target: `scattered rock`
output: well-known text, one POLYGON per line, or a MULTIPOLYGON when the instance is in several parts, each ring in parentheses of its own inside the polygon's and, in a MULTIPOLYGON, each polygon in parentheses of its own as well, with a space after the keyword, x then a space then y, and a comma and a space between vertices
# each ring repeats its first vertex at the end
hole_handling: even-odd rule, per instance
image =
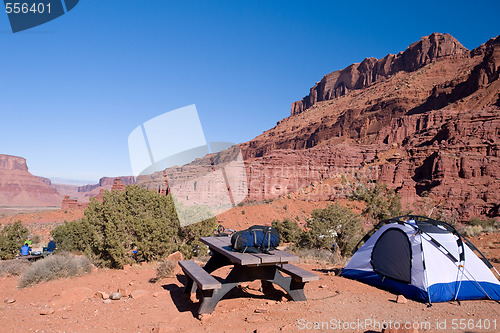
POLYGON ((120 288, 116 291, 122 295, 122 297, 129 297, 130 295, 130 291, 128 289, 122 288, 120 288))
POLYGON ((161 294, 158 292, 156 292, 152 294, 153 297, 157 297, 161 294))
POLYGON ((55 312, 54 311, 52 308, 46 308, 40 311, 40 315, 49 315, 55 312))
POLYGON ((121 293, 117 292, 113 292, 115 293, 112 293, 109 295, 109 299, 113 300, 117 300, 121 299, 122 296, 121 293))
POLYGON ((199 320, 203 322, 207 321, 211 316, 211 314, 199 314, 198 317, 199 320))
POLYGON ((111 300, 110 299, 107 299, 103 300, 103 303, 107 303, 105 304, 111 303, 111 300))
POLYGON ((256 313, 267 313, 268 311, 268 309, 264 308, 258 308, 253 311, 256 313))
POLYGON ((128 270, 132 267, 130 266, 132 265, 128 264, 123 266, 123 270, 128 270))
POLYGON ((262 284, 260 280, 255 280, 249 283, 248 282, 247 288, 253 290, 257 291, 261 291, 262 285, 262 284))
POLYGON ((167 257, 167 260, 176 261, 176 262, 184 260, 183 259, 183 254, 178 251, 175 252, 171 254, 167 257))
POLYGON ((17 300, 13 299, 7 299, 3 301, 6 302, 4 303, 11 304, 13 303, 17 300))
POLYGON ((62 315, 61 318, 64 319, 69 319, 70 315, 66 313, 62 315))
POLYGON ((324 289, 326 289, 326 285, 319 285, 319 288, 324 289))
POLYGON ((101 291, 97 291, 95 294, 95 297, 103 299, 107 299, 109 298, 109 294, 105 292, 101 291))
POLYGON ((405 304, 407 303, 407 299, 402 295, 398 295, 397 298, 396 302, 401 304, 405 304))
POLYGON ((135 290, 130 293, 130 297, 136 299, 148 295, 148 292, 146 290, 138 289, 139 290, 135 290))

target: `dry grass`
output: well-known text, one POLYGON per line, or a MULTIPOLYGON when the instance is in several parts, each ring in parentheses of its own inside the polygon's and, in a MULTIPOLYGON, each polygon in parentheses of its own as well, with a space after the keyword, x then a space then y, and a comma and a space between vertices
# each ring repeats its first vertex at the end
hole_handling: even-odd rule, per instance
POLYGON ((331 251, 324 249, 308 249, 302 248, 300 249, 294 249, 295 254, 300 257, 301 261, 309 261, 311 260, 331 264, 339 264, 343 262, 343 258, 339 255, 331 251))
POLYGON ((54 255, 38 261, 32 264, 30 268, 25 271, 19 278, 19 288, 23 288, 35 285, 39 283, 61 278, 79 276, 92 272, 92 265, 89 259, 85 257, 72 255, 67 253, 54 255))
POLYGON ((157 273, 156 278, 158 280, 164 278, 173 277, 174 275, 174 270, 177 265, 177 262, 170 260, 166 260, 161 263, 157 269, 157 273))
POLYGON ((3 276, 4 274, 8 276, 18 276, 20 275, 30 267, 31 263, 26 260, 21 260, 15 259, 13 260, 1 261, 0 264, 0 276, 3 276))

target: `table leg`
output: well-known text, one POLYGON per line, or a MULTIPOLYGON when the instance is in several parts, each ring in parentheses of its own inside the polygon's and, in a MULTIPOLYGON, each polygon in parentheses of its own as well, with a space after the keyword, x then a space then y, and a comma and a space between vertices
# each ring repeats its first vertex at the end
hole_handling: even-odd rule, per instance
POLYGON ((258 266, 252 267, 235 265, 233 269, 225 279, 220 289, 207 291, 198 291, 198 295, 200 299, 200 306, 198 313, 200 314, 213 312, 217 304, 228 292, 241 283, 257 280, 261 280, 265 286, 269 287, 271 283, 277 284, 287 292, 294 301, 305 301, 306 299, 303 288, 304 288, 305 283, 299 282, 289 277, 284 277, 280 272, 276 266, 258 266))
POLYGON ((213 254, 203 268, 209 273, 211 273, 219 268, 230 265, 234 265, 233 264, 228 258, 217 252, 213 251, 213 254))

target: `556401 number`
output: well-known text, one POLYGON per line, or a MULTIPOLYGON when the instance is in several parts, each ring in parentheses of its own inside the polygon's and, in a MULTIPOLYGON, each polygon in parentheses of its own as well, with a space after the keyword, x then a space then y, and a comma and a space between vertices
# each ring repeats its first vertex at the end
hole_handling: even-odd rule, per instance
POLYGON ((50 14, 51 10, 51 3, 45 4, 43 2, 37 3, 33 3, 30 7, 30 4, 26 3, 13 3, 7 2, 6 4, 5 2, 6 13, 9 14, 13 13, 16 14, 22 13, 25 14, 29 13, 40 14, 46 13, 50 14))

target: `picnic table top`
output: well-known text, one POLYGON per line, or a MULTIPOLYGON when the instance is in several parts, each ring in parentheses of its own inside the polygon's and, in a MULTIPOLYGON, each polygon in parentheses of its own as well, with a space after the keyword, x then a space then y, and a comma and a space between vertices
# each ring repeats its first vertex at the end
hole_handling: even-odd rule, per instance
POLYGON ((234 251, 231 247, 231 237, 227 236, 222 236, 220 237, 206 237, 200 238, 200 241, 209 246, 210 249, 219 253, 225 256, 232 262, 239 265, 248 266, 273 265, 294 262, 298 262, 298 256, 284 251, 276 250, 269 251, 272 254, 256 253, 242 253, 234 251))

